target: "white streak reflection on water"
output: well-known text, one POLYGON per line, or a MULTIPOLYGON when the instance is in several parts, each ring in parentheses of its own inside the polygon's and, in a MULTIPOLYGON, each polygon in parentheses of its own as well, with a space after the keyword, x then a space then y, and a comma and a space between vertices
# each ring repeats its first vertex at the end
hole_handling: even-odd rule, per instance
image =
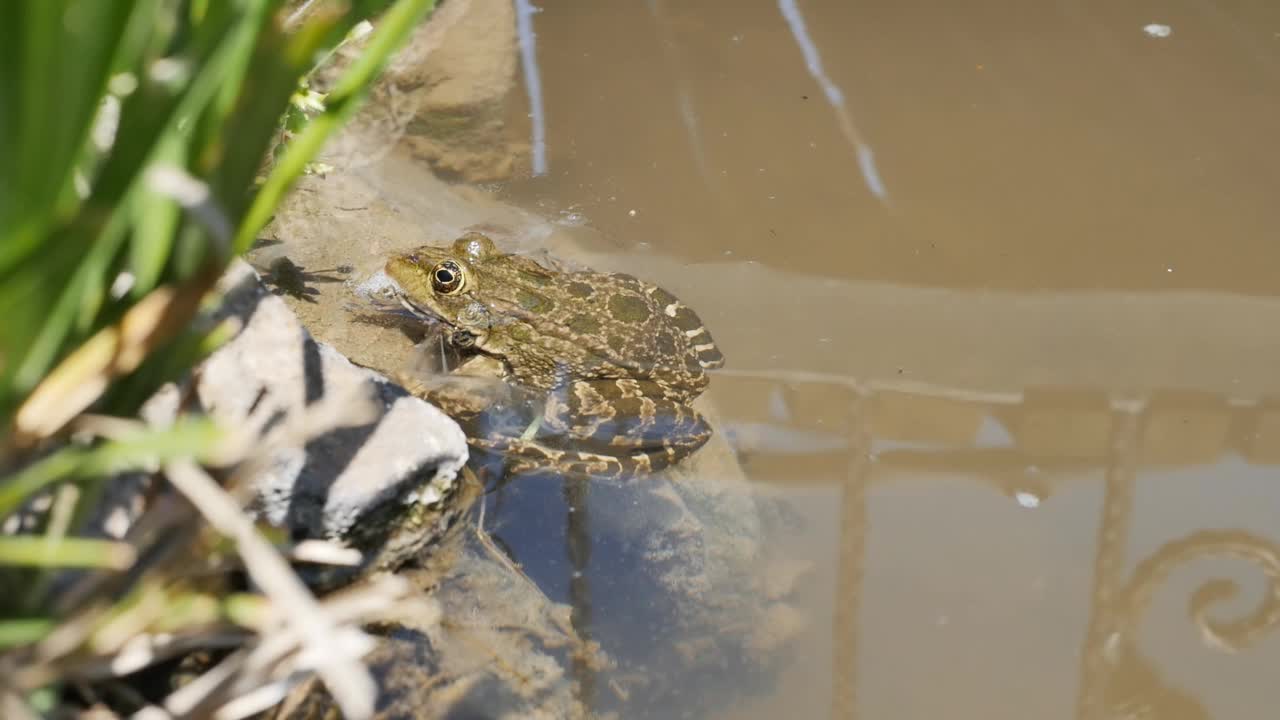
POLYGON ((723 192, 710 169, 707 159, 698 117, 684 63, 669 29, 665 11, 660 5, 658 0, 647 0, 646 5, 655 25, 667 70, 674 79, 680 114, 698 172, 705 185, 714 192, 723 192))
POLYGON ((525 83, 529 97, 532 128, 532 171, 535 176, 543 175, 547 172, 545 115, 540 75, 537 64, 535 38, 532 20, 533 14, 538 11, 529 0, 515 0, 517 26, 525 83))
POLYGON ((779 8, 800 48, 808 71, 822 89, 829 103, 836 112, 842 133, 853 148, 861 172, 869 190, 883 203, 888 204, 888 193, 875 164, 874 155, 870 147, 862 138, 853 122, 845 102, 844 94, 827 75, 823 67, 819 53, 809 34, 804 20, 794 0, 778 0, 779 8))

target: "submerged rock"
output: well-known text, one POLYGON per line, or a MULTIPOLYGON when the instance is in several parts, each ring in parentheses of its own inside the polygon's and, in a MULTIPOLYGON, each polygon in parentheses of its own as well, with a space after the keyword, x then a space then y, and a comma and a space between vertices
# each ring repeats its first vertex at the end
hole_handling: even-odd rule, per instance
MULTIPOLYGON (((375 720, 415 720, 469 718, 572 720, 590 717, 581 701, 581 685, 569 668, 588 663, 599 665, 607 662, 595 648, 581 641, 571 626, 569 606, 551 602, 478 530, 469 530, 454 536, 422 567, 406 572, 406 577, 439 604, 440 617, 394 617, 372 629, 382 640, 366 659, 380 684, 375 720)), ((313 680, 298 686, 272 716, 273 720, 316 720, 333 717, 337 707, 320 682, 313 680)))

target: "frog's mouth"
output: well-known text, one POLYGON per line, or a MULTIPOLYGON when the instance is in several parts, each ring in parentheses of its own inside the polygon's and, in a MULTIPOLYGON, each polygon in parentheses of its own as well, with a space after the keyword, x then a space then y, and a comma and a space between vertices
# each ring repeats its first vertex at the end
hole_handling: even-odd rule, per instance
POLYGON ((405 311, 414 318, 425 322, 433 327, 448 327, 448 323, 438 314, 428 308, 416 303, 401 289, 393 284, 392 288, 394 298, 405 311))
POLYGON ((402 292, 397 292, 397 298, 401 306, 416 318, 426 321, 432 324, 442 324, 443 320, 440 316, 414 303, 402 292))

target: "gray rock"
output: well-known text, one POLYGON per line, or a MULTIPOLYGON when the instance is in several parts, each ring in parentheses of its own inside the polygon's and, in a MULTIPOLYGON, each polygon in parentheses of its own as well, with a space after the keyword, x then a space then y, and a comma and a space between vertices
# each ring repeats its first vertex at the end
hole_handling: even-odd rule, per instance
POLYGON ((330 346, 315 341, 281 299, 267 292, 251 267, 237 260, 219 284, 226 295, 219 315, 240 319, 243 330, 202 364, 196 378, 196 396, 214 419, 230 427, 249 427, 262 438, 285 433, 280 428, 320 424, 328 428, 273 447, 263 471, 255 477, 256 511, 271 524, 287 528, 295 538, 343 539, 374 555, 379 566, 392 565, 439 535, 457 514, 452 506, 457 474, 467 459, 467 445, 461 429, 437 408, 413 396, 375 372, 355 365, 330 346))

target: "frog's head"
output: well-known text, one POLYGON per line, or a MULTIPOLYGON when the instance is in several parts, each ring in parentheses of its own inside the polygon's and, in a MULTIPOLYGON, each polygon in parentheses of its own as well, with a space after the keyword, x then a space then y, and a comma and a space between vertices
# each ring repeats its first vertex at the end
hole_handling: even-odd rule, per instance
POLYGON ((388 259, 384 272, 399 286, 401 303, 413 313, 443 322, 449 326, 452 336, 464 345, 487 335, 492 323, 490 310, 478 292, 484 284, 481 278, 485 262, 500 255, 492 241, 487 236, 473 232, 462 236, 449 246, 423 246, 388 259))

